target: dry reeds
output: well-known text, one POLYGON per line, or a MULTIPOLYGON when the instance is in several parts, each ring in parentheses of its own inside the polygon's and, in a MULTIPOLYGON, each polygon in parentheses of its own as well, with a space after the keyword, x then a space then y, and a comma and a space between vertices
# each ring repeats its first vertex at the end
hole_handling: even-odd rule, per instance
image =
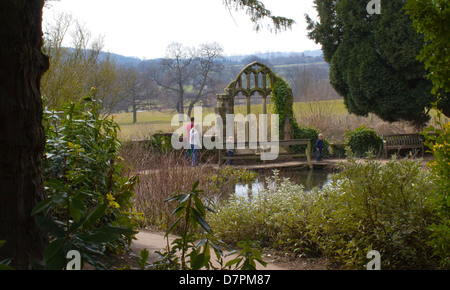
POLYGON ((191 167, 191 161, 185 159, 186 151, 183 150, 164 153, 156 152, 151 148, 147 148, 141 144, 137 143, 128 143, 122 150, 121 155, 134 172, 139 173, 139 180, 135 188, 135 194, 134 201, 136 211, 144 214, 147 224, 163 230, 170 226, 177 219, 171 214, 175 208, 175 204, 171 203, 166 203, 165 200, 177 192, 189 192, 196 181, 199 181, 199 189, 204 191, 203 197, 205 205, 212 207, 214 202, 222 198, 221 196, 231 194, 234 189, 234 185, 238 177, 229 172, 225 172, 213 168, 210 163, 200 163, 200 166, 195 167, 191 167))

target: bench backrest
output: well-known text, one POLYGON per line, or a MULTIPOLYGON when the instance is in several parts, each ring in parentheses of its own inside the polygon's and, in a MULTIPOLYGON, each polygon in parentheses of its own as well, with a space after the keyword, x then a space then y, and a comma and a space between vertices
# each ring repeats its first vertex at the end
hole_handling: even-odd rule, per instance
POLYGON ((420 135, 418 134, 398 134, 396 135, 389 135, 383 136, 383 140, 387 141, 387 145, 393 146, 400 145, 418 145, 422 144, 422 140, 420 135))

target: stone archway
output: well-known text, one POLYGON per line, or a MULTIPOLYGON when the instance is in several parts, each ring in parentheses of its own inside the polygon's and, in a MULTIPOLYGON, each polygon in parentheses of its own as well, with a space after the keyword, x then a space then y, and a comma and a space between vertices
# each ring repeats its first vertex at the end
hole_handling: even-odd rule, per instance
MULTIPOLYGON (((251 96, 258 92, 262 99, 262 113, 267 114, 268 97, 272 94, 272 86, 277 77, 271 68, 259 62, 253 62, 242 69, 235 79, 224 89, 224 93, 217 95, 217 101, 216 112, 224 121, 226 118, 226 114, 235 114, 234 105, 236 96, 241 92, 246 98, 246 111, 247 115, 251 114, 251 96)), ((280 120, 280 123, 284 121, 283 132, 279 135, 285 137, 282 139, 291 139, 293 134, 290 120, 288 114, 285 120, 280 120)), ((292 105, 293 101, 292 89, 288 89, 287 103, 292 105)), ((225 140, 226 125, 224 123, 222 135, 223 140, 225 140)))

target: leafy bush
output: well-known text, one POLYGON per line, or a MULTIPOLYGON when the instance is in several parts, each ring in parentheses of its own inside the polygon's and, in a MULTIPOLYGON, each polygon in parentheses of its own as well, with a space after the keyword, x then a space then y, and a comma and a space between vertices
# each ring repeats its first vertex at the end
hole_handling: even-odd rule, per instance
POLYGON ((382 138, 377 135, 375 131, 364 125, 354 130, 347 130, 345 134, 346 136, 346 142, 356 156, 361 157, 365 157, 367 152, 372 151, 374 155, 379 155, 381 152, 383 143, 382 138))
POLYGON ((325 256, 335 258, 349 268, 363 268, 366 261, 365 256, 371 250, 378 250, 381 254, 382 269, 420 269, 434 267, 430 249, 426 244, 429 233, 427 229, 434 219, 430 210, 426 205, 426 200, 432 196, 434 186, 429 173, 422 169, 420 161, 403 160, 398 161, 394 158, 385 165, 371 160, 359 164, 352 158, 342 172, 333 176, 331 184, 324 187, 323 192, 316 191, 315 209, 311 218, 310 228, 315 234, 319 248, 325 256))
MULTIPOLYGON (((156 269, 163 270, 171 269, 178 270, 198 270, 203 268, 208 269, 224 269, 245 270, 256 270, 256 261, 266 267, 266 263, 262 260, 260 251, 252 248, 252 243, 248 240, 237 243, 241 249, 236 257, 224 264, 224 254, 219 244, 221 243, 214 234, 210 226, 206 220, 206 212, 211 210, 202 201, 203 190, 197 189, 200 181, 196 181, 191 190, 185 193, 175 192, 172 197, 166 199, 166 202, 176 201, 178 205, 172 214, 177 216, 178 218, 166 232, 166 237, 168 240, 168 235, 175 230, 179 224, 183 224, 182 229, 179 233, 181 236, 173 241, 171 246, 167 240, 168 247, 165 251, 157 252, 163 258, 154 264, 156 269), (216 266, 211 259, 211 251, 214 251, 216 258, 216 266), (200 234, 195 232, 199 227, 205 232, 200 234)), ((239 251, 232 251, 228 256, 239 251)))
POLYGON ((430 228, 432 233, 429 245, 433 247, 434 254, 441 258, 441 264, 444 269, 450 268, 450 195, 449 197, 450 188, 450 122, 442 122, 441 117, 442 112, 438 111, 437 120, 437 128, 431 126, 424 131, 424 135, 426 139, 426 144, 431 150, 435 158, 428 165, 433 175, 433 180, 436 185, 436 194, 434 199, 430 199, 429 203, 432 207, 438 219, 430 228))
POLYGON ((118 156, 118 151, 121 145, 117 137, 118 125, 113 121, 100 116, 101 107, 87 97, 85 104, 70 103, 59 112, 45 110, 44 115, 44 127, 47 140, 43 168, 47 198, 40 202, 33 211, 38 225, 50 238, 50 243, 45 250, 43 262, 46 269, 63 269, 66 264, 65 254, 71 250, 77 250, 81 253, 82 263, 88 262, 97 268, 107 268, 100 260, 107 251, 118 253, 128 246, 136 233, 134 229, 140 217, 133 211, 132 199, 137 176, 128 177, 123 162, 118 156))
POLYGON ((161 131, 157 131, 156 133, 151 136, 150 136, 149 140, 146 141, 146 145, 147 147, 151 147, 152 150, 153 148, 154 153, 167 153, 173 151, 173 148, 171 144, 171 136, 167 134, 165 134, 161 131))
POLYGON ((330 144, 330 155, 334 157, 339 157, 339 158, 347 156, 346 155, 346 145, 344 144, 330 144))
MULTIPOLYGON (((297 139, 310 139, 311 141, 311 153, 315 154, 311 156, 315 156, 316 152, 316 143, 318 139, 318 136, 321 132, 317 129, 310 126, 301 126, 299 125, 296 129, 295 127, 294 138, 297 139)), ((304 153, 306 149, 306 145, 296 145, 292 147, 295 152, 301 153, 304 153)), ((328 156, 329 154, 329 144, 327 140, 326 141, 326 136, 324 136, 324 140, 325 146, 323 150, 323 156, 328 156)))
POLYGON ((242 240, 248 239, 259 242, 261 246, 280 247, 300 247, 299 242, 304 250, 310 246, 307 234, 304 230, 307 220, 307 213, 309 209, 310 200, 308 195, 304 194, 303 187, 295 184, 286 179, 280 180, 278 171, 274 171, 273 178, 268 178, 267 183, 269 187, 252 196, 251 200, 236 196, 232 197, 228 202, 218 208, 215 213, 208 216, 211 226, 215 230, 218 237, 226 243, 235 245, 242 240))
MULTIPOLYGON (((0 261, 0 270, 15 270, 10 266, 9 265, 12 261, 12 259, 7 259, 3 261, 0 261)), ((1 248, 6 242, 7 241, 1 240, 0 241, 0 250, 1 248)))

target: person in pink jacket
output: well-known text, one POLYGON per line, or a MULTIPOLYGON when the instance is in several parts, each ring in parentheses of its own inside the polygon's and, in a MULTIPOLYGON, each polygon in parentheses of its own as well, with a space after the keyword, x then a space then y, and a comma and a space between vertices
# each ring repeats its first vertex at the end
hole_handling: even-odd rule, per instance
POLYGON ((188 160, 193 151, 192 145, 190 141, 190 132, 191 130, 194 126, 194 117, 191 118, 191 123, 190 123, 186 125, 187 137, 187 141, 189 145, 188 151, 187 152, 185 156, 185 159, 188 160))

